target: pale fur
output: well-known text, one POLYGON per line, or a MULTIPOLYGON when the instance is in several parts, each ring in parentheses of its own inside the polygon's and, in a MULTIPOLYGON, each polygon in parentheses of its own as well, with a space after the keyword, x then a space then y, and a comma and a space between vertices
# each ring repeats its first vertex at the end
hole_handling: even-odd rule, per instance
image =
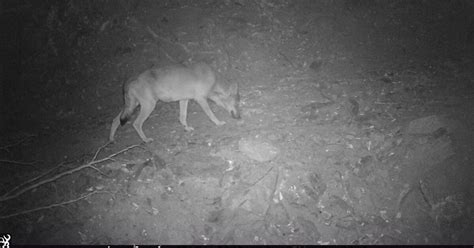
POLYGON ((110 133, 109 140, 113 141, 117 129, 120 124, 125 124, 131 116, 138 105, 140 105, 140 112, 132 125, 144 142, 149 142, 153 140, 145 135, 142 129, 143 123, 149 116, 154 109, 157 101, 160 100, 166 102, 179 101, 180 110, 179 119, 186 131, 190 131, 194 129, 187 124, 187 108, 189 100, 193 99, 199 104, 211 121, 218 125, 223 125, 225 122, 218 120, 208 105, 207 99, 210 99, 220 106, 227 110, 236 119, 240 118, 238 107, 239 98, 238 85, 235 83, 226 89, 221 83, 216 81, 216 76, 211 67, 204 63, 197 63, 188 67, 180 65, 171 66, 146 70, 137 77, 125 83, 123 87, 124 106, 122 110, 113 120, 110 133))

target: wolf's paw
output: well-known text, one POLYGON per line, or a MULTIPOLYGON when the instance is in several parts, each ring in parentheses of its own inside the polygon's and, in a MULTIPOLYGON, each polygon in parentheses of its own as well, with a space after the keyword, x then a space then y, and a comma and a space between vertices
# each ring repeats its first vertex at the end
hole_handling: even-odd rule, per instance
POLYGON ((145 138, 147 139, 143 139, 143 140, 145 143, 149 143, 153 141, 153 138, 145 138))
POLYGON ((195 128, 188 126, 186 126, 184 127, 187 132, 193 131, 194 129, 195 128))
POLYGON ((223 121, 220 121, 216 123, 216 125, 221 126, 227 123, 223 121))

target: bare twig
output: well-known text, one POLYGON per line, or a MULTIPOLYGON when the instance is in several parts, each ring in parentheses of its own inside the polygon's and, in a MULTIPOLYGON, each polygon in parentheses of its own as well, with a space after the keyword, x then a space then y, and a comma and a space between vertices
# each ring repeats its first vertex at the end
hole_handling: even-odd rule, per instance
POLYGON ((110 192, 102 191, 94 191, 92 192, 77 198, 71 200, 53 204, 28 210, 26 210, 10 214, 6 215, 0 216, 0 219, 5 219, 21 215, 39 211, 41 210, 50 209, 55 207, 59 207, 76 202, 86 198, 92 195, 100 193, 108 193, 110 192))
POLYGON ((104 22, 99 29, 99 32, 103 32, 111 22, 112 21, 108 20, 104 22))
POLYGON ((27 136, 23 138, 12 144, 10 144, 0 147, 0 150, 6 150, 7 152, 8 148, 16 146, 21 144, 25 142, 30 138, 35 137, 35 135, 27 135, 27 136))
POLYGON ((297 69, 296 65, 292 62, 293 61, 289 59, 288 56, 287 56, 283 53, 282 52, 278 52, 278 54, 282 56, 284 60, 288 62, 293 68, 293 69, 297 69))
POLYGON ((167 40, 163 38, 158 35, 148 26, 147 27, 147 31, 156 39, 162 39, 166 41, 167 41, 167 40))
POLYGON ((89 163, 70 170, 66 171, 48 179, 46 179, 35 184, 29 186, 23 189, 12 195, 0 198, 0 202, 10 200, 19 196, 24 193, 40 186, 44 184, 49 183, 58 179, 66 175, 68 175, 83 169, 92 167, 92 163, 89 163))
POLYGON ((141 145, 133 145, 113 154, 110 155, 102 159, 93 161, 70 170, 65 171, 50 178, 46 179, 22 189, 16 193, 12 195, 7 194, 0 198, 0 202, 4 202, 5 201, 10 200, 19 196, 26 192, 27 192, 44 184, 52 182, 62 177, 76 172, 86 168, 91 168, 97 170, 93 165, 96 164, 109 160, 113 157, 126 151, 141 145))
POLYGON ((272 165, 264 174, 253 183, 252 182, 251 186, 254 186, 266 177, 274 168, 272 165))
POLYGON ((168 59, 174 63, 177 63, 177 61, 170 56, 165 50, 160 47, 161 48, 159 48, 161 52, 163 52, 168 59))
POLYGON ((273 205, 274 201, 273 200, 277 191, 279 181, 280 171, 278 168, 277 173, 275 177, 275 180, 271 194, 269 196, 269 201, 267 209, 266 209, 264 217, 264 220, 265 222, 267 218, 270 210, 273 205))
POLYGON ((20 165, 33 166, 34 168, 34 163, 36 162, 25 162, 12 160, 0 159, 0 163, 6 163, 20 165))
POLYGON ((95 161, 98 155, 102 149, 111 143, 110 141, 106 143, 98 148, 92 160, 91 161, 91 162, 95 161))
POLYGON ((11 190, 3 195, 2 197, 6 197, 7 196, 13 192, 14 192, 20 188, 41 178, 48 174, 54 170, 62 166, 63 164, 64 163, 60 163, 60 164, 41 174, 36 177, 33 178, 15 187, 11 190))
POLYGON ((181 47, 187 54, 190 54, 191 52, 186 46, 177 42, 172 42, 169 40, 160 36, 153 31, 148 25, 147 27, 147 31, 156 39, 158 39, 166 42, 172 45, 177 45, 181 47))

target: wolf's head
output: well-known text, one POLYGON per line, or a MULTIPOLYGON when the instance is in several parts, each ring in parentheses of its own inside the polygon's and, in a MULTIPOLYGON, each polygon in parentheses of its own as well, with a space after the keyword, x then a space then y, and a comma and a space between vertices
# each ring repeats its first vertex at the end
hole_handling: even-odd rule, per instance
POLYGON ((212 92, 209 97, 213 101, 218 105, 227 110, 231 115, 235 119, 241 119, 240 115, 239 106, 240 98, 239 91, 237 83, 233 83, 226 91, 220 84, 216 84, 212 92))

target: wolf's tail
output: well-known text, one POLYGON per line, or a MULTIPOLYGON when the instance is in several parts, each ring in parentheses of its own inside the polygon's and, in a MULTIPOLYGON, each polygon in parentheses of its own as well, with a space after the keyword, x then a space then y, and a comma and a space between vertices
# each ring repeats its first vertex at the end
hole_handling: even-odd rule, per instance
POLYGON ((123 125, 127 123, 134 111, 137 106, 137 101, 136 97, 132 96, 128 91, 124 93, 124 105, 120 118, 120 124, 123 125))

